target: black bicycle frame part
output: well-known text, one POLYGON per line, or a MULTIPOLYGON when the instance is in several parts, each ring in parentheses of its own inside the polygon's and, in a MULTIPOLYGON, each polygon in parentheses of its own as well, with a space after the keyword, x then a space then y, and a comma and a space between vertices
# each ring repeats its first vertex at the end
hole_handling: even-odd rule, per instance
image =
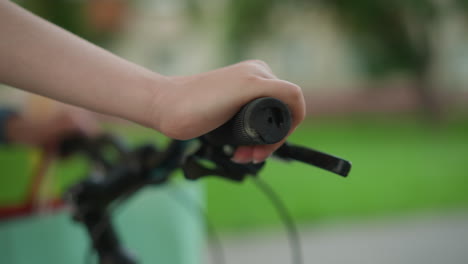
MULTIPOLYGON (((241 182, 248 176, 256 176, 266 163, 254 164, 237 164, 232 161, 232 152, 227 152, 225 147, 230 145, 233 150, 237 145, 267 144, 279 142, 287 135, 291 126, 291 115, 286 105, 280 101, 272 98, 260 98, 245 106, 233 119, 214 131, 199 138, 199 145, 197 150, 187 153, 188 147, 192 141, 183 141, 173 140, 165 150, 161 151, 149 144, 131 150, 117 138, 106 135, 93 139, 76 137, 65 140, 61 146, 61 153, 66 156, 76 152, 82 152, 104 171, 91 172, 91 176, 72 187, 67 194, 66 198, 72 208, 74 219, 85 226, 92 241, 92 246, 98 254, 100 264, 137 264, 136 259, 123 249, 111 221, 111 205, 124 200, 147 185, 159 185, 165 183, 176 169, 182 168, 186 179, 195 180, 207 176, 215 176, 234 181, 241 182), (110 148, 117 153, 116 159, 109 159, 105 153, 110 148), (206 161, 212 165, 206 165, 206 161)), ((310 149, 286 143, 273 154, 282 159, 299 161, 322 168, 346 177, 352 164, 340 158, 310 149)))

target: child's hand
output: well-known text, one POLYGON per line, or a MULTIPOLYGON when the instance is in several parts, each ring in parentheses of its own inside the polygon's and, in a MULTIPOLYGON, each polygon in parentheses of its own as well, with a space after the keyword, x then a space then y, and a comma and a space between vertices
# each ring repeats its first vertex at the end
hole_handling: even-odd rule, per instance
MULTIPOLYGON (((235 115, 242 106, 257 98, 264 97, 274 97, 286 103, 291 110, 293 119, 291 133, 305 117, 305 103, 301 89, 296 85, 286 81, 280 80, 274 75, 266 63, 259 61, 247 61, 237 64, 198 75, 178 77, 168 77, 166 86, 158 89, 149 116, 155 120, 147 120, 149 124, 159 131, 170 137, 177 139, 188 139, 197 137, 207 133, 223 124, 235 115)), ((251 146, 243 146, 238 148, 234 156, 234 160, 241 163, 254 162, 262 162, 285 141, 273 145, 251 146)))

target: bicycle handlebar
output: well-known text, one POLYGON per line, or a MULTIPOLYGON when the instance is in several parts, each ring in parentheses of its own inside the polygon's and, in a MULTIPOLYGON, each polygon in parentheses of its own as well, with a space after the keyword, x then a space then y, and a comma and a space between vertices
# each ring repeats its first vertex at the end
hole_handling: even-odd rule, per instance
POLYGON ((218 128, 204 136, 207 141, 214 145, 235 145, 233 146, 246 145, 273 144, 282 140, 288 133, 291 127, 291 114, 286 104, 277 99, 269 97, 265 97, 254 100, 247 104, 230 120, 218 128))
MULTIPOLYGON (((63 141, 61 145, 61 153, 65 155, 80 151, 104 169, 104 173, 98 173, 97 177, 90 177, 75 185, 69 190, 67 199, 72 207, 75 220, 84 224, 88 231, 94 248, 98 254, 100 264, 134 264, 138 262, 121 247, 118 237, 113 228, 109 213, 107 209, 112 202, 127 198, 141 188, 149 184, 160 184, 166 182, 174 170, 182 168, 186 179, 194 180, 211 175, 235 181, 241 181, 248 175, 256 176, 265 164, 238 164, 231 161, 231 153, 226 153, 224 145, 232 146, 262 144, 272 144, 281 141, 288 133, 291 127, 291 115, 287 106, 277 99, 265 97, 257 99, 247 104, 230 120, 222 126, 207 134, 202 136, 198 150, 192 153, 186 153, 190 141, 183 141, 173 140, 165 150, 161 151, 150 144, 131 150, 116 138, 106 135, 93 139, 78 137, 63 141), (105 155, 110 146, 119 154, 117 160, 109 160, 105 155), (216 166, 208 168, 204 166, 203 160, 210 160, 216 166)), ((278 157, 286 160, 291 159, 301 161, 327 170, 343 176, 347 175, 351 167, 349 162, 333 156, 310 149, 284 143, 274 154, 278 157)))

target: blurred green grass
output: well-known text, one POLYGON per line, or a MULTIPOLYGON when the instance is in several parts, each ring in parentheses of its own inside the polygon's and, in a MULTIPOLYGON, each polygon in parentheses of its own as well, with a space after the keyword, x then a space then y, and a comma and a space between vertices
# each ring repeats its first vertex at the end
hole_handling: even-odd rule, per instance
MULTIPOLYGON (((427 210, 468 207, 468 119, 459 119, 438 125, 432 125, 409 117, 378 118, 370 116, 362 117, 317 119, 303 124, 290 138, 290 142, 307 146, 348 159, 353 162, 353 168, 349 177, 345 179, 313 167, 295 162, 287 163, 270 160, 260 176, 277 190, 291 211, 295 219, 301 223, 306 223, 344 218, 371 217, 397 214, 419 210, 427 210)), ((274 211, 269 203, 250 181, 240 184, 211 178, 205 180, 209 219, 221 230, 242 230, 262 227, 272 227, 279 224, 274 211)), ((4 150, 0 153, 3 175, 2 184, 26 183, 24 175, 28 170, 24 164, 24 150, 4 150)), ((84 174, 86 169, 81 159, 73 159, 56 164, 59 181, 56 190, 68 185, 84 174)), ((144 142, 163 142, 163 137, 152 130, 132 127, 112 126, 112 129, 127 137, 133 145, 144 142)), ((13 199, 19 195, 15 188, 9 188, 4 191, 0 200, 13 199)))
MULTIPOLYGON (((385 119, 370 117, 356 117, 346 119, 315 120, 304 124, 290 137, 290 142, 300 144, 342 157, 352 161, 353 167, 349 176, 345 179, 327 172, 297 162, 287 163, 269 161, 259 176, 271 184, 282 197, 296 219, 302 223, 307 223, 341 218, 372 217, 403 213, 418 210, 468 207, 468 123, 466 119, 456 120, 437 126, 409 118, 396 118, 385 119)), ((230 230, 234 230, 278 225, 277 218, 271 206, 266 200, 254 187, 252 183, 241 185, 233 184, 211 179, 208 183, 207 193, 209 215, 217 225, 230 230)))

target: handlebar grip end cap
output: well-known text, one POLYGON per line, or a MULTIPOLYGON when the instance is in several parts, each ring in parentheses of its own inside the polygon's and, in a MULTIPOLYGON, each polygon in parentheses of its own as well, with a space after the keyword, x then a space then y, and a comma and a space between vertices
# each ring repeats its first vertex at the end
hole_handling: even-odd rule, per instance
POLYGON ((291 114, 286 104, 277 99, 269 97, 265 97, 254 100, 246 105, 229 121, 220 127, 204 136, 211 143, 217 145, 253 145, 274 144, 286 137, 291 127, 291 114))

